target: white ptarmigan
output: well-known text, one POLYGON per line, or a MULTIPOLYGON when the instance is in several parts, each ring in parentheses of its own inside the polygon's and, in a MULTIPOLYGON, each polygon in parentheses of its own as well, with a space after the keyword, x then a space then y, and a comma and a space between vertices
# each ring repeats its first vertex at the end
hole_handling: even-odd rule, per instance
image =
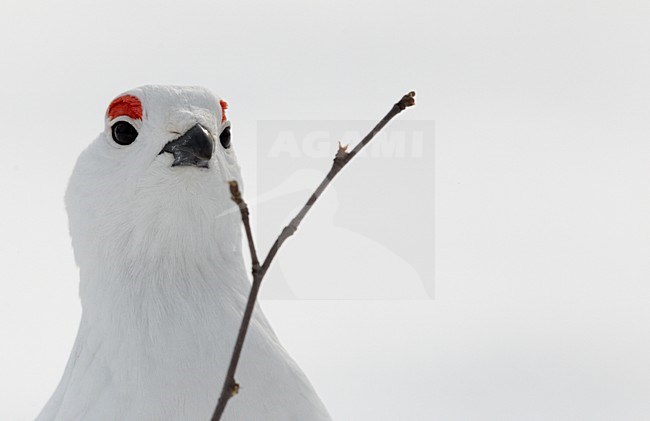
MULTIPOLYGON (((37 421, 110 420, 209 420, 219 396, 250 287, 242 252, 240 215, 230 197, 227 180, 243 181, 230 139, 230 124, 225 115, 226 103, 200 87, 144 86, 119 95, 110 105, 105 115, 105 129, 80 156, 73 171, 65 197, 75 258, 80 270, 80 292, 82 315, 77 337, 60 383, 38 417, 37 421)), ((259 307, 255 309, 236 376, 242 387, 239 394, 229 401, 223 419, 253 421, 330 420, 327 411, 304 374, 282 347, 259 307)))

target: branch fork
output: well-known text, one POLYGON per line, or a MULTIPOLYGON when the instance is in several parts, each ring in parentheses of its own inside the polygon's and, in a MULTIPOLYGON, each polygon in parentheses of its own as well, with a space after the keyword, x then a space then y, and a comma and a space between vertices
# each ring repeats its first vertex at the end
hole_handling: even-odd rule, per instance
POLYGON ((212 417, 212 421, 219 421, 224 412, 228 400, 239 393, 240 386, 235 380, 234 376, 242 351, 245 337, 250 323, 253 310, 262 281, 272 262, 284 241, 295 233, 305 216, 335 176, 355 157, 391 119, 405 109, 415 104, 415 92, 411 91, 402 97, 391 109, 386 115, 355 147, 352 151, 348 152, 348 145, 342 145, 339 141, 339 146, 332 163, 332 167, 301 209, 288 225, 284 227, 269 251, 261 267, 259 262, 250 225, 248 206, 242 197, 237 181, 229 181, 229 186, 233 202, 238 205, 245 230, 252 263, 252 285, 228 369, 217 405, 212 417))

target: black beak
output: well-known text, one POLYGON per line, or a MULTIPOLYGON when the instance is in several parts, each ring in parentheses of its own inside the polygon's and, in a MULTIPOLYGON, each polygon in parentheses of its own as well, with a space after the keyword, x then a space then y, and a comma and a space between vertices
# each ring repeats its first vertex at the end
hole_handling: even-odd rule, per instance
POLYGON ((214 141, 208 130, 199 124, 197 124, 178 138, 167 143, 160 153, 167 152, 173 154, 174 160, 171 166, 194 166, 208 168, 208 163, 212 155, 214 146, 214 141))

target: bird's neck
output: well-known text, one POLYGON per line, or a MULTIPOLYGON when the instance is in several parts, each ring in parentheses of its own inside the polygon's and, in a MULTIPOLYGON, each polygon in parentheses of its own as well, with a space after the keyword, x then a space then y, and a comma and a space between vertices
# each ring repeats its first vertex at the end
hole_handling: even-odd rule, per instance
MULTIPOLYGON (((80 290, 84 316, 92 320, 112 320, 121 325, 148 325, 173 322, 196 323, 193 319, 208 317, 214 321, 228 318, 233 307, 243 307, 250 284, 244 267, 241 245, 241 231, 237 214, 229 213, 207 218, 200 207, 191 204, 182 209, 165 209, 150 213, 140 212, 129 222, 95 230, 96 236, 85 241, 88 250, 80 254, 82 258, 79 262, 81 279, 80 290)), ((239 309, 232 314, 242 314, 239 309)))

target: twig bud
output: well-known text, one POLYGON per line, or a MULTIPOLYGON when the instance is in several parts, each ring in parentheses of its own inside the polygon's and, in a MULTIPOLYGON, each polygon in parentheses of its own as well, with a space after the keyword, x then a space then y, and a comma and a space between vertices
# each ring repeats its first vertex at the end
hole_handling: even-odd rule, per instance
POLYGON ((231 198, 237 205, 241 204, 243 200, 241 196, 241 193, 239 189, 237 181, 233 180, 228 182, 231 194, 231 198))
POLYGON ((343 145, 339 140, 338 145, 338 149, 335 158, 343 158, 348 154, 347 150, 349 145, 343 145))
POLYGON ((408 107, 415 105, 415 91, 410 91, 408 94, 404 95, 400 101, 396 104, 401 110, 403 110, 408 107))
POLYGON ((231 396, 234 396, 238 394, 240 387, 241 386, 237 383, 235 383, 232 385, 231 392, 231 396))

